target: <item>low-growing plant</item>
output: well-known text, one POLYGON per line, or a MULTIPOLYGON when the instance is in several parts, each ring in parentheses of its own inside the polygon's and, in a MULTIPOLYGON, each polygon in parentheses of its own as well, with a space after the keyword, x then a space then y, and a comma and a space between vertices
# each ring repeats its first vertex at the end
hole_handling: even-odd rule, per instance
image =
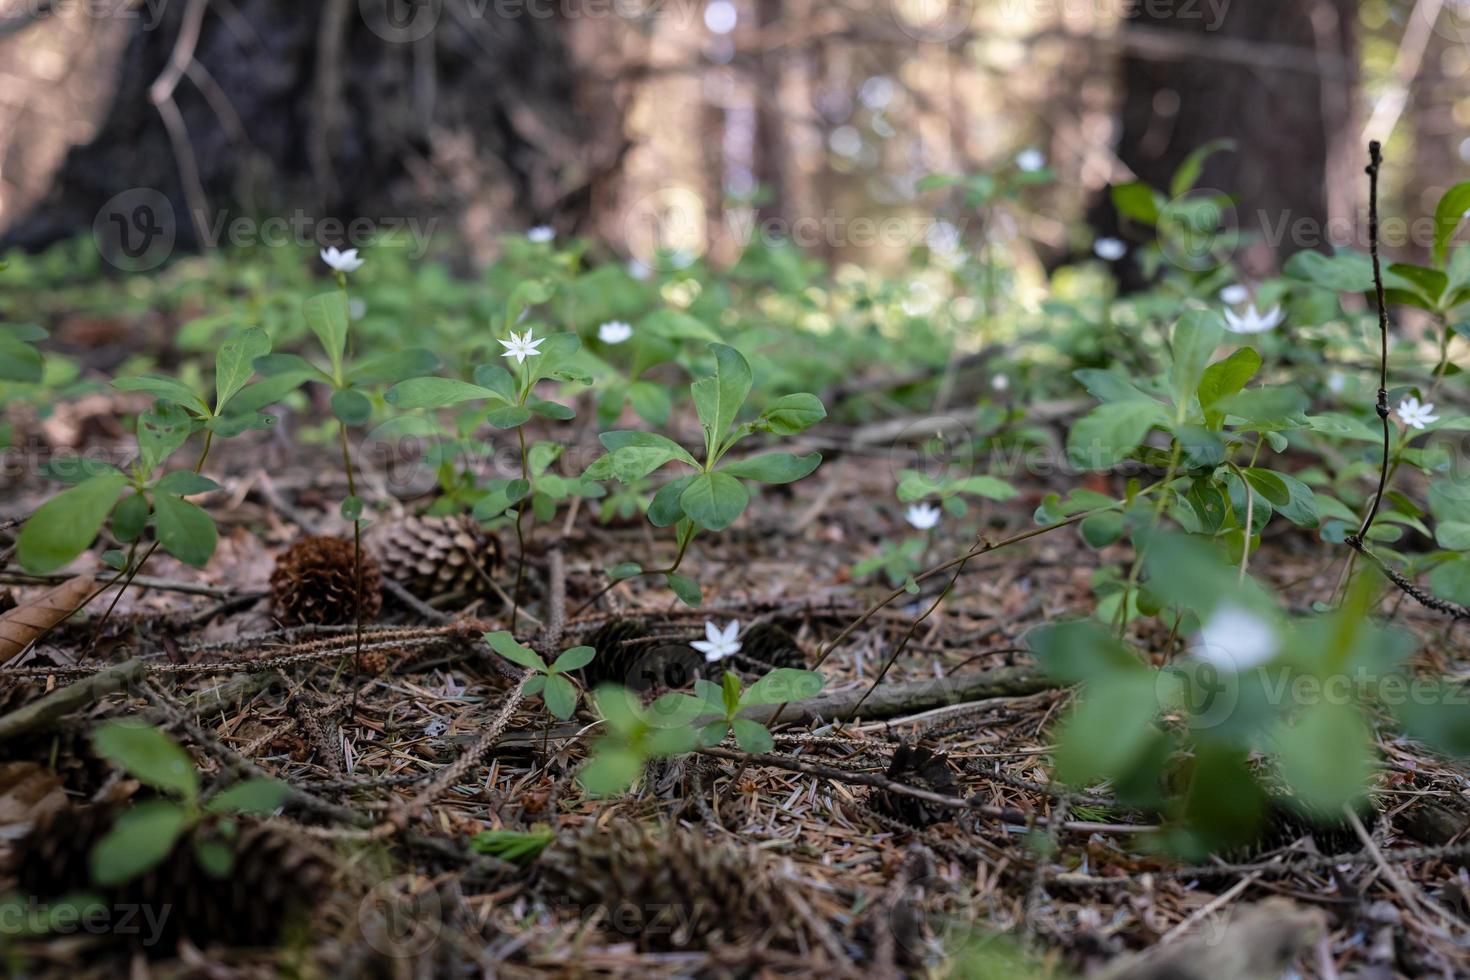
POLYGON ((500 656, 537 674, 527 680, 524 690, 527 695, 540 695, 550 713, 560 721, 572 718, 581 697, 577 682, 567 675, 584 667, 594 659, 596 652, 591 646, 576 646, 563 651, 552 664, 548 665, 542 657, 532 649, 518 643, 508 631, 498 631, 485 634, 485 640, 500 656))
POLYGON ((212 876, 223 878, 231 872, 234 856, 227 842, 236 833, 232 816, 271 813, 280 807, 291 791, 287 785, 271 778, 242 781, 206 798, 202 795, 198 772, 187 752, 159 729, 141 722, 119 721, 100 724, 91 736, 98 753, 163 796, 137 802, 119 816, 112 828, 91 850, 88 862, 94 884, 105 887, 121 884, 149 871, 169 854, 180 839, 188 836, 199 866, 212 876))

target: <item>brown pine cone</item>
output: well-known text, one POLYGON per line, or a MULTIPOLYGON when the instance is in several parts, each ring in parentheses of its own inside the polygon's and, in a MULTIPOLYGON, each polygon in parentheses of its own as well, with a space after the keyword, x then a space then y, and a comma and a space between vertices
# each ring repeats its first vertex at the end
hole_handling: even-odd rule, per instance
POLYGON ((502 564, 499 540, 468 515, 416 516, 374 527, 369 534, 369 545, 385 574, 420 599, 428 600, 451 594, 481 596, 493 594, 488 582, 502 564))
POLYGON ((580 644, 593 647, 597 655, 581 672, 585 684, 591 690, 602 684, 616 684, 639 692, 655 689, 668 689, 688 686, 705 667, 704 658, 688 645, 649 635, 647 625, 637 620, 614 618, 580 638, 580 644))
MULTIPOLYGON (((276 615, 284 625, 346 625, 357 621, 355 545, 353 541, 331 537, 315 536, 300 540, 278 558, 271 579, 276 615)), ((361 554, 361 620, 366 623, 375 620, 381 608, 381 573, 376 559, 364 548, 361 554)))
POLYGON ((123 807, 75 806, 48 812, 16 846, 11 870, 21 891, 44 900, 75 893, 95 894, 113 909, 132 905, 151 910, 151 920, 135 922, 136 931, 117 930, 116 937, 144 945, 159 955, 169 955, 180 938, 198 945, 261 946, 274 944, 288 926, 302 924, 324 892, 331 868, 320 858, 271 827, 237 820, 234 838, 223 837, 219 827, 202 827, 182 837, 162 862, 127 883, 103 890, 92 885, 88 862, 92 847, 108 833, 123 807), (225 844, 234 857, 230 871, 220 879, 206 872, 194 856, 198 834, 225 844))
POLYGON ((577 913, 598 905, 605 908, 604 925, 647 949, 708 948, 767 932, 773 916, 763 898, 764 881, 758 856, 676 826, 648 830, 634 821, 618 819, 601 826, 589 824, 575 833, 559 837, 543 852, 537 864, 541 889, 554 904, 577 906, 577 913))
MULTIPOLYGON (((959 788, 955 775, 944 755, 921 745, 901 745, 895 751, 886 774, 890 780, 943 795, 956 796, 959 788)), ((907 795, 880 789, 870 795, 869 804, 877 811, 911 826, 921 828, 949 819, 955 814, 955 809, 907 795)))
POLYGON ((774 667, 804 669, 808 666, 808 658, 791 632, 776 622, 765 622, 752 625, 740 638, 742 646, 735 658, 742 668, 759 673, 774 667))

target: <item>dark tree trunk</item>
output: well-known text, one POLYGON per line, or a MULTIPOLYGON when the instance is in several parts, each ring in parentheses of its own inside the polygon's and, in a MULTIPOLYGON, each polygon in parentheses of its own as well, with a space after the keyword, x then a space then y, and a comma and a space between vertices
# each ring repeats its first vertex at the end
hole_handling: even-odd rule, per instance
MULTIPOLYGON (((1327 229, 1350 230, 1356 196, 1354 180, 1362 172, 1353 109, 1356 82, 1355 0, 1274 0, 1219 4, 1165 5, 1139 4, 1124 31, 1123 96, 1118 154, 1122 162, 1153 187, 1163 188, 1192 151, 1211 140, 1229 138, 1237 142, 1236 152, 1216 155, 1206 167, 1198 186, 1224 191, 1236 196, 1236 224, 1259 240, 1235 257, 1252 272, 1264 274, 1297 250, 1331 246, 1327 229)), ((1119 220, 1105 201, 1093 212, 1094 223, 1102 233, 1116 234, 1119 220)))
POLYGON ((221 217, 300 214, 313 238, 333 237, 320 220, 385 219, 446 215, 490 232, 544 221, 572 231, 586 219, 595 183, 611 176, 622 156, 621 114, 609 87, 581 79, 566 42, 570 22, 545 16, 496 17, 496 6, 459 0, 290 3, 238 0, 228 5, 184 0, 161 6, 161 22, 152 30, 136 25, 114 79, 115 97, 94 140, 70 150, 45 199, 6 229, 0 245, 37 248, 93 228, 117 194, 154 191, 170 204, 179 246, 196 248, 223 234, 221 217))

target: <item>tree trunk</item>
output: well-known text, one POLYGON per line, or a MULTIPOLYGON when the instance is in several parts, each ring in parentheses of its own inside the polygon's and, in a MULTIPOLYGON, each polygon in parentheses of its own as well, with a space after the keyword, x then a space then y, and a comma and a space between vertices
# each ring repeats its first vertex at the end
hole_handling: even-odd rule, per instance
POLYGON ((170 221, 179 248, 224 245, 236 237, 226 220, 259 215, 296 215, 307 241, 352 238, 346 221, 378 229, 398 219, 448 214, 482 236, 533 223, 555 223, 563 232, 575 230, 588 216, 594 184, 613 175, 622 153, 621 115, 611 85, 592 85, 580 76, 566 43, 571 21, 545 16, 493 16, 494 7, 460 0, 300 3, 236 0, 229 5, 192 0, 160 6, 157 27, 136 23, 112 77, 97 80, 115 93, 95 138, 70 150, 42 201, 6 228, 0 245, 35 249, 95 227, 99 242, 116 246, 109 224, 139 224, 136 213, 109 214, 150 199, 155 226, 170 221))
MULTIPOLYGON (((1274 0, 1268 3, 1201 3, 1186 6, 1139 4, 1125 30, 1124 88, 1118 154, 1122 162, 1151 186, 1167 189, 1174 173, 1193 150, 1214 139, 1235 140, 1236 152, 1218 154, 1207 164, 1198 186, 1234 195, 1238 228, 1257 239, 1234 257, 1251 273, 1264 276, 1297 250, 1349 243, 1358 176, 1361 172, 1353 107, 1357 79, 1354 0, 1274 0)), ((1094 223, 1102 234, 1118 234, 1119 222, 1108 202, 1094 209, 1094 223)))

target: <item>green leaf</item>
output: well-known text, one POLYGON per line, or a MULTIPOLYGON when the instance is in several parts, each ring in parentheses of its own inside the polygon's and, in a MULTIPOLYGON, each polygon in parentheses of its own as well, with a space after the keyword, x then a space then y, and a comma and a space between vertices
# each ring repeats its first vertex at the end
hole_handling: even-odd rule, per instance
POLYGON ((1464 220, 1466 212, 1470 210, 1470 182, 1461 182, 1449 188, 1441 198, 1436 208, 1435 223, 1434 256, 1436 263, 1442 266, 1445 264, 1449 243, 1464 220))
POLYGON ((6 381, 24 383, 39 383, 44 378, 44 365, 41 353, 29 344, 5 335, 0 335, 0 381, 6 381))
POLYGON ((228 877, 234 865, 234 853, 220 841, 204 839, 196 841, 194 848, 196 861, 209 877, 221 880, 228 877))
POLYGON ((682 508, 681 497, 684 490, 693 480, 695 476, 691 475, 670 482, 659 489, 651 500, 647 513, 650 523, 657 528, 670 526, 686 518, 682 508))
POLYGON ((333 392, 330 401, 330 408, 333 416, 346 425, 359 425, 368 421, 372 413, 372 404, 369 398, 361 392, 352 388, 343 388, 333 392))
POLYGON ((402 350, 392 350, 358 361, 346 371, 345 380, 352 385, 372 385, 396 382, 422 375, 429 375, 440 367, 440 358, 428 349, 415 347, 402 350))
POLYGON ((1090 785, 1101 779, 1124 776, 1147 749, 1153 730, 1153 720, 1159 709, 1153 671, 1135 671, 1101 679, 1089 685, 1083 699, 1065 720, 1057 737, 1056 774, 1066 784, 1079 787, 1090 785))
POLYGON ((739 699, 740 708, 756 705, 775 704, 801 700, 815 696, 825 685, 825 677, 816 671, 787 668, 778 668, 769 672, 750 686, 739 699))
POLYGON ((1011 484, 998 478, 986 475, 975 475, 952 482, 945 488, 948 493, 976 496, 997 501, 1005 501, 1016 497, 1020 491, 1011 484))
POLYGON ((741 750, 750 754, 760 754, 770 752, 774 747, 774 740, 770 732, 762 725, 750 719, 736 718, 729 723, 741 750))
POLYGON ((271 348, 270 338, 264 330, 257 327, 248 329, 221 345, 216 355, 216 399, 214 408, 215 414, 221 414, 231 398, 243 388, 255 372, 254 363, 256 359, 269 353, 271 348))
POLYGON ((93 882, 100 887, 112 887, 129 881, 158 864, 170 853, 186 825, 186 814, 183 808, 165 800, 151 800, 137 804, 120 816, 110 830, 92 849, 89 856, 89 865, 93 882))
POLYGON ((1193 190, 1208 159, 1215 154, 1224 151, 1233 151, 1236 146, 1235 141, 1228 139, 1216 139, 1197 147, 1176 170, 1170 185, 1170 193, 1172 197, 1178 198, 1193 190))
POLYGON ((504 429, 513 429, 523 424, 531 419, 533 414, 528 408, 518 405, 505 405, 505 406, 493 409, 485 415, 485 422, 495 428, 504 429))
POLYGON ((508 631, 497 631, 485 634, 484 638, 498 654, 517 665, 544 673, 549 669, 542 657, 534 651, 516 642, 508 631))
POLYGON ((130 544, 138 539, 145 528, 150 511, 148 500, 144 495, 135 493, 125 497, 120 501, 113 512, 112 533, 122 544, 130 544))
POLYGON ((1298 387, 1287 385, 1274 385, 1268 387, 1245 389, 1233 395, 1223 397, 1215 403, 1215 409, 1229 416, 1236 416, 1253 425, 1285 423, 1300 417, 1310 403, 1306 396, 1298 387))
POLYGON ((763 427, 777 435, 792 435, 806 430, 827 416, 820 398, 810 393, 798 393, 782 396, 765 409, 759 420, 763 427))
POLYGON ((637 381, 627 387, 627 397, 637 415, 653 425, 660 426, 666 424, 672 409, 672 398, 667 388, 655 382, 637 381))
POLYGON ((490 854, 503 860, 524 865, 535 859, 555 838, 555 832, 549 828, 538 828, 528 832, 505 830, 486 830, 480 832, 470 839, 470 846, 478 852, 490 854))
POLYGON ((1092 515, 1080 523, 1080 533, 1089 546, 1095 549, 1102 549, 1120 540, 1124 531, 1124 516, 1121 512, 1112 511, 1092 515))
POLYGON ((92 742, 99 754, 127 771, 130 775, 155 788, 175 793, 190 801, 197 797, 199 788, 197 771, 193 761, 180 745, 154 726, 134 721, 114 721, 100 724, 92 732, 92 742))
POLYGON ((620 563, 607 569, 606 573, 610 580, 617 582, 642 574, 643 568, 639 563, 630 561, 620 563))
POLYGON ((1322 812, 1334 812, 1362 797, 1368 789, 1372 771, 1372 756, 1367 728, 1357 706, 1353 703, 1324 699, 1307 705, 1294 726, 1280 728, 1276 737, 1282 777, 1301 801, 1322 812))
POLYGON ((585 666, 593 660, 597 652, 592 646, 577 646, 566 650, 560 654, 552 666, 553 671, 563 673, 579 669, 585 666))
POLYGON ((544 691, 549 674, 535 674, 526 679, 523 689, 525 695, 530 696, 540 695, 544 691))
POLYGON ((598 439, 609 450, 615 452, 625 449, 636 448, 657 448, 666 451, 670 459, 677 459, 697 468, 699 464, 693 455, 673 440, 656 433, 636 431, 621 430, 604 433, 598 439))
POLYGON ((503 364, 496 363, 477 366, 473 373, 473 379, 476 384, 490 390, 506 402, 515 403, 519 397, 515 379, 503 364))
POLYGON ((1041 626, 1026 633, 1026 641, 1037 661, 1051 677, 1068 684, 1103 680, 1111 677, 1135 674, 1145 669, 1141 660, 1110 632, 1093 620, 1075 620, 1041 626))
POLYGON ((1076 421, 1069 432, 1067 452, 1074 464, 1085 469, 1100 470, 1111 468, 1126 459, 1143 441, 1152 427, 1167 422, 1163 406, 1151 400, 1131 400, 1103 404, 1076 421))
POLYGON ((561 721, 571 718, 576 709, 578 698, 577 688, 569 679, 559 674, 553 674, 547 678, 542 695, 549 711, 561 721))
POLYGON ((1374 289, 1371 260, 1360 252, 1344 249, 1330 257, 1311 250, 1303 250, 1292 256, 1283 267, 1284 274, 1293 278, 1306 281, 1335 292, 1366 292, 1374 289))
POLYGON ((813 453, 799 457, 789 453, 770 453, 742 460, 723 466, 717 473, 741 479, 750 479, 769 484, 787 484, 803 478, 815 470, 822 460, 821 453, 813 453))
POLYGON ((136 391, 148 393, 158 399, 178 405, 200 413, 207 413, 208 407, 200 396, 186 385, 174 379, 153 375, 117 379, 112 382, 114 388, 123 391, 136 391))
POLYGON ((722 442, 750 391, 752 384, 751 370, 744 357, 735 349, 723 344, 714 343, 709 345, 716 358, 716 373, 711 377, 702 378, 691 385, 698 416, 706 432, 709 444, 716 447, 722 442))
POLYGON ((579 771, 578 780, 590 795, 602 797, 620 794, 629 789, 643 773, 646 760, 642 754, 626 747, 599 743, 592 757, 579 771))
POLYGON ((385 397, 389 403, 403 409, 428 408, 438 408, 465 402, 492 398, 501 399, 500 395, 489 388, 453 379, 434 377, 421 377, 401 382, 390 388, 385 397))
POLYGON ((187 496, 220 490, 220 484, 191 470, 175 470, 164 475, 154 486, 158 492, 187 496))
POLYGON ((530 373, 531 383, 550 377, 566 375, 569 380, 573 377, 566 372, 566 365, 581 348, 581 342, 578 334, 567 332, 548 335, 540 346, 540 354, 527 360, 526 366, 530 373))
POLYGON ((1200 403, 1208 418, 1210 408, 1223 398, 1233 395, 1242 390, 1259 369, 1262 357, 1252 348, 1244 347, 1206 368, 1201 378, 1197 392, 1200 403))
POLYGON ((240 813, 268 815, 282 806, 291 793, 290 785, 279 780, 266 778, 257 778, 238 782, 211 798, 204 808, 213 813, 240 813))
POLYGON ((161 493, 155 495, 154 504, 155 525, 159 544, 166 551, 187 564, 201 568, 205 566, 214 553, 217 543, 217 529, 211 517, 200 507, 173 494, 161 493))
POLYGON ((674 310, 659 310, 647 316, 639 323, 638 332, 673 340, 702 340, 716 342, 720 339, 718 335, 701 321, 689 314, 674 310))
POLYGON ((345 353, 350 318, 347 298, 341 290, 315 295, 304 303, 303 310, 308 326, 316 336, 331 362, 333 379, 342 377, 342 364, 345 353))
POLYGON ((698 525, 712 531, 719 531, 729 526, 739 517, 748 503, 749 493, 739 481, 725 472, 697 473, 680 495, 679 501, 684 513, 698 525))
POLYGON ((59 570, 78 557, 94 540, 128 482, 128 478, 120 474, 103 474, 84 481, 51 498, 33 514, 22 529, 17 546, 17 558, 22 567, 34 574, 47 574, 59 570))
POLYGON ((1125 217, 1149 226, 1154 226, 1160 217, 1161 207, 1158 194, 1146 184, 1139 181, 1112 186, 1111 198, 1118 213, 1125 217))
POLYGON ((1181 411, 1188 407, 1200 386, 1207 366, 1224 335, 1224 327, 1220 316, 1215 311, 1189 311, 1177 322, 1172 335, 1171 349, 1173 357, 1171 373, 1172 392, 1176 405, 1181 411))
POLYGON ((702 601, 702 592, 697 581, 689 576, 674 572, 670 572, 665 575, 666 584, 685 604, 691 607, 698 607, 702 601))

